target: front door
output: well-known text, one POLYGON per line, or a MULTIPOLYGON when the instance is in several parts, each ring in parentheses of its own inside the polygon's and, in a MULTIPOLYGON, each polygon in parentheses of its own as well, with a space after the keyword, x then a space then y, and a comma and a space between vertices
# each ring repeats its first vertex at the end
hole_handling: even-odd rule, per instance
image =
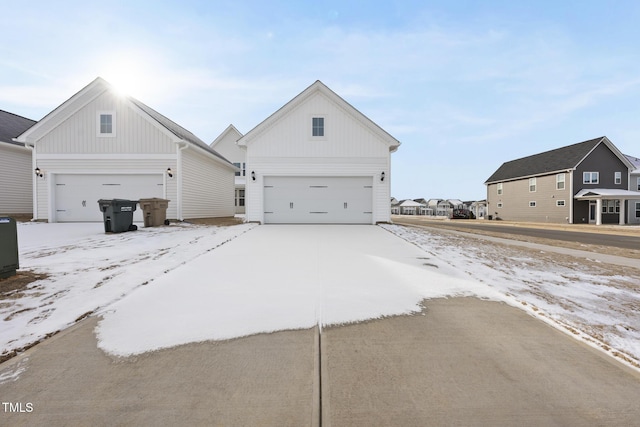
POLYGON ((596 224, 597 206, 596 201, 591 200, 589 206, 589 223, 591 224, 596 224))

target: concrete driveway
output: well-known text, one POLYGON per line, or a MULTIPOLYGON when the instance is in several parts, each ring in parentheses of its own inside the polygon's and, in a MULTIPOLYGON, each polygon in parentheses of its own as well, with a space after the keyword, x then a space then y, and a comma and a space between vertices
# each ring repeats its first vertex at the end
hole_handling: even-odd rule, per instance
MULTIPOLYGON (((411 298, 421 295, 411 284, 424 266, 421 250, 377 227, 298 227, 286 240, 274 245, 284 228, 265 226, 253 230, 171 273, 170 277, 125 298, 105 319, 125 318, 137 298, 154 305, 153 291, 168 286, 173 274, 182 275, 185 284, 202 278, 188 275, 206 265, 225 278, 224 268, 236 270, 235 258, 260 257, 246 277, 270 279, 296 283, 313 282, 309 289, 324 292, 321 315, 316 304, 304 305, 313 312, 299 318, 311 324, 287 323, 299 311, 281 313, 296 304, 275 305, 257 313, 243 312, 246 327, 277 316, 291 330, 269 333, 254 332, 243 338, 188 343, 128 357, 114 357, 99 350, 94 332, 99 318, 89 318, 0 366, 0 395, 0 425, 204 425, 323 426, 525 425, 633 425, 640 417, 637 397, 640 392, 640 374, 506 304, 473 298, 428 299, 416 313, 385 318, 322 329, 313 325, 324 315, 339 319, 354 300, 363 301, 360 316, 379 308, 379 301, 396 297, 385 287, 362 288, 358 278, 379 278, 379 283, 400 279, 398 291, 411 298), (334 296, 325 294, 330 285, 336 288, 334 296)), ((121 333, 148 341, 148 334, 162 336, 161 330, 140 328, 149 321, 142 318, 121 333)), ((224 326, 196 324, 208 333, 225 330, 224 326)), ((252 297, 271 302, 268 286, 264 294, 252 297)), ((193 292, 192 299, 208 298, 210 294, 193 292)), ((238 279, 236 286, 248 285, 248 279, 238 279)), ((187 304, 189 299, 177 299, 174 304, 187 304)), ((152 318, 156 315, 153 306, 146 314, 152 318)), ((168 318, 184 310, 163 313, 168 318)), ((104 345, 118 348, 118 340, 104 345)), ((186 322, 185 331, 194 326, 186 322)))

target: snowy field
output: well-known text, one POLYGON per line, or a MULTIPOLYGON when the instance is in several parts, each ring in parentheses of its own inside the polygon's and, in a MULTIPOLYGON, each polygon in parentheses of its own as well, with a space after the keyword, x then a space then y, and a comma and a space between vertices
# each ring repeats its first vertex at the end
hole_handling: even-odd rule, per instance
MULTIPOLYGON (((332 248, 319 260, 320 247, 306 244, 294 226, 288 235, 269 236, 270 228, 247 224, 231 227, 217 227, 182 224, 112 235, 103 234, 102 224, 61 224, 19 223, 20 267, 49 276, 0 299, 2 355, 23 348, 91 313, 104 316, 96 332, 103 350, 124 356, 195 341, 231 338, 255 333, 349 322, 419 311, 422 299, 462 295, 505 301, 638 368, 640 357, 640 270, 617 267, 529 249, 489 243, 479 239, 392 225, 377 226, 375 232, 383 234, 386 256, 373 255, 359 234, 371 227, 342 227, 341 236, 355 245, 350 253, 339 247, 332 248), (299 259, 279 259, 274 245, 292 247, 301 255, 299 259), (254 235, 260 236, 248 249, 241 242, 254 235), (324 273, 324 265, 338 265, 332 276, 324 273)), ((333 228, 318 226, 321 244, 331 245, 333 228)))

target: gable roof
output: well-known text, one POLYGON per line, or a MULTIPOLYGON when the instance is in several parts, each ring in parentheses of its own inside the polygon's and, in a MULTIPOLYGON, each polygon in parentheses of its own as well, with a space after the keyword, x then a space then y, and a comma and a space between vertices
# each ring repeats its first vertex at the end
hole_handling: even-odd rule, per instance
POLYGON ((244 135, 237 130, 233 124, 230 124, 210 145, 211 147, 215 147, 219 142, 223 140, 226 136, 227 135, 231 133, 235 133, 237 137, 235 138, 235 142, 236 141, 242 137, 244 135))
POLYGON ((639 158, 635 156, 625 155, 625 156, 629 162, 633 165, 633 168, 631 172, 632 173, 637 174, 635 173, 640 173, 640 158, 639 158))
POLYGON ((12 140, 17 137, 36 123, 36 121, 2 110, 0 110, 0 142, 23 146, 24 144, 12 140))
MULTIPOLYGON (((16 139, 20 142, 32 144, 76 112, 105 92, 115 90, 113 86, 99 76, 97 78, 55 109, 34 125, 19 135, 16 139)), ((133 108, 145 116, 154 123, 177 142, 182 141, 197 147, 225 162, 232 166, 230 162, 191 132, 169 119, 135 98, 128 96, 123 96, 133 108)))
POLYGON ((294 98, 260 123, 238 140, 237 144, 241 146, 245 146, 252 140, 303 102, 315 93, 320 92, 350 115, 369 129, 375 134, 388 144, 390 152, 395 152, 401 143, 378 125, 330 89, 323 83, 319 80, 317 80, 294 98))
MULTIPOLYGON (((503 163, 485 182, 485 184, 557 172, 573 169, 590 153, 601 143, 605 143, 616 155, 618 151, 613 144, 604 136, 567 146, 522 158, 503 163)), ((624 156, 618 155, 618 157, 624 158, 624 156)))

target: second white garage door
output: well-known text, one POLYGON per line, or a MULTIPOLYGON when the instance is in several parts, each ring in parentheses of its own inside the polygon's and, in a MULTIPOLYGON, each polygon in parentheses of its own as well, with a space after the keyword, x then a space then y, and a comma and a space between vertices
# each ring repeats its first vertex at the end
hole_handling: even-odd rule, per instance
POLYGON ((284 177, 266 176, 264 180, 264 223, 327 223, 372 224, 372 177, 284 177))
MULTIPOLYGON (((100 199, 123 199, 138 200, 142 198, 163 197, 163 178, 161 174, 146 175, 128 174, 95 175, 91 174, 60 174, 55 177, 54 212, 57 222, 103 222, 103 215, 97 202, 100 199)), ((138 205, 134 216, 134 221, 142 221, 142 214, 138 205)))

